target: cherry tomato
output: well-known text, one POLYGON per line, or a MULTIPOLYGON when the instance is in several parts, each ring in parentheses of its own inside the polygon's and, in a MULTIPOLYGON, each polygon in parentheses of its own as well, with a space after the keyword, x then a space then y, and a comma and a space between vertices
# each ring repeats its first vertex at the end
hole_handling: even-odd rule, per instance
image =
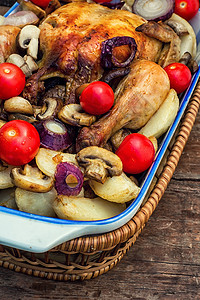
POLYGON ((123 171, 130 174, 138 174, 146 170, 150 167, 153 162, 155 155, 155 150, 153 145, 151 141, 145 136, 141 134, 137 133, 133 133, 129 135, 122 141, 122 142, 116 152, 116 156, 117 154, 121 160, 123 164, 123 171))
POLYGON ((170 80, 170 87, 174 89, 178 94, 186 90, 190 84, 192 76, 190 71, 188 67, 185 65, 181 63, 172 63, 164 68, 164 69, 168 75, 168 76, 170 80))
POLYGON ((13 120, 3 125, 0 129, 0 158, 8 164, 12 165, 17 166, 25 164, 29 162, 34 158, 38 151, 40 144, 40 140, 39 135, 37 131, 33 125, 25 121, 21 120, 13 120))
POLYGON ((3 63, 1 64, 0 65, 0 99, 4 100, 12 97, 17 96, 23 91, 25 84, 25 76, 22 70, 17 66, 13 64, 9 63, 3 63))
POLYGON ((100 115, 106 113, 112 106, 114 102, 114 93, 111 87, 106 83, 100 81, 96 81, 91 83, 82 91, 82 92, 80 96, 80 103, 84 111, 93 115, 100 115))
POLYGON ((50 0, 31 0, 31 2, 40 7, 45 9, 45 7, 46 9, 48 5, 50 1, 50 0))
POLYGON ((178 15, 187 20, 189 20, 194 17, 197 13, 199 9, 199 0, 176 0, 175 3, 175 8, 174 12, 178 15))

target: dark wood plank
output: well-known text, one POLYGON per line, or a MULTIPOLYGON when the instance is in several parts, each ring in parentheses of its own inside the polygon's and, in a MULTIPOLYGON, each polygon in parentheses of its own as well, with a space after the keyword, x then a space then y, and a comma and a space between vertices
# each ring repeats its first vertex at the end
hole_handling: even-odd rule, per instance
POLYGON ((200 299, 200 208, 200 192, 199 188, 200 178, 200 148, 199 144, 200 120, 200 116, 198 115, 196 122, 174 175, 167 190, 145 228, 135 244, 116 267, 105 274, 95 279, 82 282, 58 282, 50 281, 16 273, 0 267, 0 297, 2 300, 15 299, 25 300, 26 299, 56 299, 60 300, 65 299, 75 300, 90 299, 121 299, 125 300, 134 299, 146 299, 150 300, 165 299, 192 299, 196 300, 200 299))

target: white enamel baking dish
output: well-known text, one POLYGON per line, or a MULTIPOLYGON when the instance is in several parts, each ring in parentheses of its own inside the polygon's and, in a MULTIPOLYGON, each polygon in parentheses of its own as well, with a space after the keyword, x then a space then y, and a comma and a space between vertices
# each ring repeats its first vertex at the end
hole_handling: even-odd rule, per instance
MULTIPOLYGON (((120 214, 112 218, 98 221, 74 221, 45 217, 22 212, 4 207, 0 207, 0 244, 5 245, 24 250, 39 253, 47 251, 56 246, 68 240, 81 236, 91 234, 98 234, 108 232, 116 229, 122 226, 130 220, 136 213, 140 207, 144 199, 160 163, 174 133, 180 121, 189 101, 200 75, 200 69, 193 77, 191 84, 183 96, 177 116, 173 124, 166 134, 163 140, 154 162, 145 179, 142 185, 141 190, 138 196, 127 209, 120 214)), ((198 50, 197 61, 200 66, 200 11, 192 20, 191 23, 197 36, 198 50)), ((18 5, 17 3, 7 12, 6 16, 18 10, 18 5)))

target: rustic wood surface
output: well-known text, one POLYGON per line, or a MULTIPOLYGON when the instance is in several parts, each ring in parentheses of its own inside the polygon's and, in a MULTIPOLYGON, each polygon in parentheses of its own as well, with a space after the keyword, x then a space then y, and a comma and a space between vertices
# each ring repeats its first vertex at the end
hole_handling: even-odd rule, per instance
MULTIPOLYGON (((32 299, 68 299, 73 300, 92 299, 121 299, 125 300, 132 299, 145 299, 149 300, 166 299, 193 299, 195 300, 200 299, 200 187, 199 189, 200 181, 200 116, 198 116, 189 139, 174 175, 160 203, 133 247, 129 251, 118 265, 107 273, 95 279, 81 282, 55 282, 28 276, 2 268, 0 268, 0 299, 5 300, 13 299, 17 300, 32 299)), ((0 14, 4 13, 6 9, 0 5, 0 14)))

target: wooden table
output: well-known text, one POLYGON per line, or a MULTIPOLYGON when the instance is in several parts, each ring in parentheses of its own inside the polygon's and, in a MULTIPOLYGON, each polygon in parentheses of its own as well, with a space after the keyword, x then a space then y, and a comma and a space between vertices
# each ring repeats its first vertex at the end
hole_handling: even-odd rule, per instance
MULTIPOLYGON (((22 300, 27 299, 68 299, 73 300, 92 299, 121 299, 125 300, 130 299, 145 299, 149 300, 166 299, 191 299, 195 300, 200 299, 200 166, 200 116, 198 116, 178 166, 166 192, 143 232, 139 237, 135 244, 116 267, 107 273, 95 279, 81 282, 55 282, 20 274, 0 267, 0 296, 1 300, 18 299, 22 300)), ((6 9, 0 6, 0 14, 6 9)))

